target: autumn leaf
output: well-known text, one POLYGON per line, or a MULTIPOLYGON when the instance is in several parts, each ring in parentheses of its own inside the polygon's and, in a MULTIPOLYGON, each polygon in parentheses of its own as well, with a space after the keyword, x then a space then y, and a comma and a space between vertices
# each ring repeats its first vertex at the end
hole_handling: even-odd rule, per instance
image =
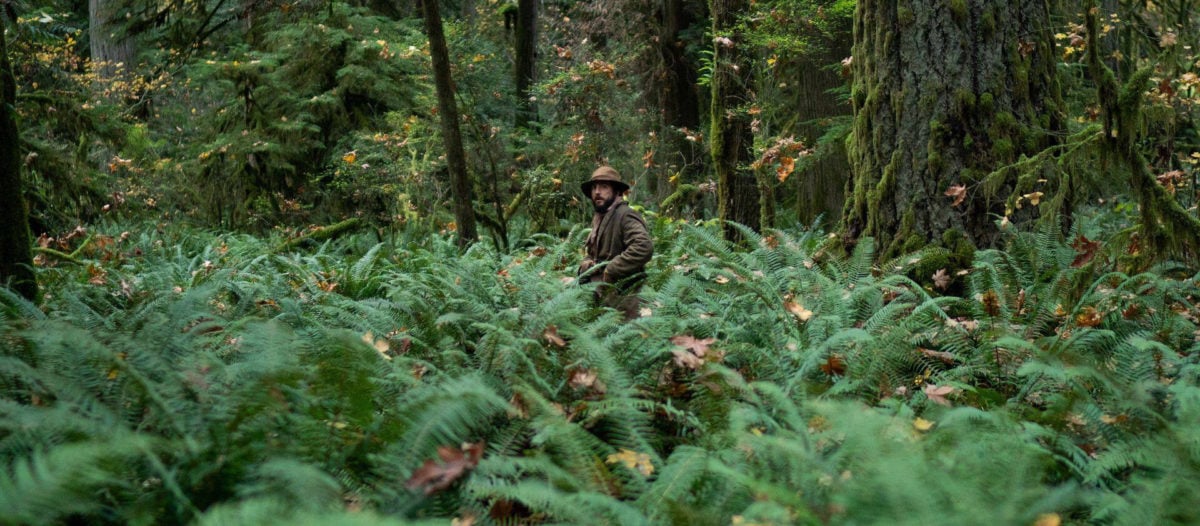
POLYGON ((447 488, 476 466, 483 455, 484 442, 477 443, 465 443, 459 448, 448 446, 438 446, 437 453, 441 461, 426 460, 424 464, 414 472, 405 485, 410 490, 421 489, 426 496, 447 488))
POLYGON ((675 364, 681 367, 695 370, 696 369, 703 365, 703 360, 694 354, 686 350, 677 349, 672 351, 675 364))
POLYGON ((953 197, 952 207, 957 207, 961 205, 965 199, 966 195, 966 189, 965 185, 960 184, 951 186, 945 191, 944 196, 953 197))
POLYGON ((1174 46, 1177 42, 1178 36, 1173 32, 1166 32, 1161 36, 1160 41, 1160 46, 1164 48, 1170 47, 1174 46))
POLYGON ((1056 513, 1050 513, 1046 514, 1040 514, 1036 519, 1033 526, 1060 526, 1062 522, 1060 516, 1056 513))
POLYGON ((348 164, 352 164, 356 162, 357 156, 357 151, 350 151, 343 155, 342 158, 343 161, 348 164))
POLYGON ((913 426, 917 431, 924 432, 930 431, 934 427, 935 423, 931 421, 918 417, 913 422, 913 426))
POLYGON ((362 336, 362 341, 377 351, 383 359, 391 361, 393 357, 388 354, 390 346, 386 338, 379 338, 377 340, 372 332, 369 331, 362 336))
POLYGON ((1071 264, 1071 268, 1079 268, 1085 265, 1094 258, 1100 247, 1100 242, 1090 240, 1080 233, 1071 246, 1076 251, 1076 255, 1071 264))
POLYGON ((1096 327, 1102 322, 1102 316, 1093 306, 1087 306, 1080 310, 1080 311, 1075 317, 1076 324, 1082 327, 1096 327))
POLYGON ((827 357, 825 361, 821 363, 819 367, 822 372, 830 376, 843 376, 846 371, 846 363, 840 354, 832 353, 827 357))
POLYGON ((606 387, 603 381, 600 381, 596 373, 587 369, 577 369, 572 372, 568 383, 572 388, 593 390, 600 394, 606 393, 606 387))
POLYGON ((644 476, 650 476, 654 471, 654 466, 648 454, 636 452, 622 448, 619 453, 608 455, 606 462, 609 464, 615 464, 619 463, 624 465, 628 468, 636 471, 640 473, 644 476))
POLYGON ((775 172, 780 183, 783 183, 795 169, 795 159, 788 156, 782 156, 779 161, 779 166, 775 172))
POLYGON ((697 356, 703 358, 708 351, 710 345, 716 341, 715 338, 698 339, 690 335, 679 335, 671 338, 670 341, 675 345, 683 347, 693 353, 697 356))
POLYGON ((807 309, 795 301, 789 300, 783 304, 786 310, 802 322, 807 322, 812 318, 813 312, 807 309))
POLYGON ((955 392, 956 388, 949 386, 939 386, 928 383, 923 386, 923 391, 930 401, 941 405, 949 406, 952 404, 944 397, 955 392))
POLYGON ((924 356, 940 360, 948 364, 952 364, 956 359, 952 353, 945 351, 938 351, 922 348, 916 349, 924 356))
POLYGON ((936 287, 941 290, 946 290, 951 282, 951 279, 945 268, 943 268, 936 271, 931 278, 936 287))
POLYGON ((566 348, 567 343, 558 333, 556 325, 549 325, 544 331, 542 336, 550 343, 560 348, 566 348))

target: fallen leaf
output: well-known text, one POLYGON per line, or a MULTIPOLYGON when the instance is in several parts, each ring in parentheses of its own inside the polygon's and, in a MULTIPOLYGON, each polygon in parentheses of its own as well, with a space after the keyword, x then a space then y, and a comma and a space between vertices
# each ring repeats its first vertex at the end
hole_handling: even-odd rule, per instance
POLYGON ((698 357, 703 358, 708 350, 710 345, 716 341, 715 338, 698 339, 690 335, 679 335, 671 338, 670 341, 675 345, 683 347, 690 351, 698 357))
POLYGON ((610 464, 615 464, 620 463, 632 470, 635 470, 645 476, 650 476, 654 471, 654 466, 648 454, 636 452, 622 448, 619 453, 611 454, 607 457, 606 462, 610 464))
POLYGON ((1102 322, 1102 316, 1093 306, 1087 306, 1080 310, 1080 311, 1075 317, 1076 324, 1082 327, 1096 327, 1102 322))
POLYGON ((357 155, 357 151, 351 151, 343 155, 342 160, 348 164, 352 164, 356 161, 357 155))
POLYGON ((556 325, 550 325, 543 331, 543 337, 548 342, 560 348, 564 348, 567 346, 567 342, 558 334, 556 325))
POLYGON ((1040 514, 1034 522, 1034 526, 1060 526, 1062 522, 1060 517, 1057 513, 1051 513, 1047 514, 1040 514))
POLYGON ((932 279, 936 287, 941 290, 946 290, 951 282, 951 279, 945 268, 937 270, 932 276, 932 279))
POLYGON ((949 406, 952 404, 944 397, 955 392, 956 388, 949 386, 939 386, 927 383, 923 387, 923 392, 929 399, 929 400, 941 405, 949 406))
POLYGON ((410 490, 420 489, 427 495, 447 488, 477 465, 482 456, 484 448, 484 442, 477 443, 464 443, 459 449, 451 446, 438 446, 437 453, 441 463, 430 460, 426 460, 424 464, 414 472, 405 485, 410 490))
POLYGON ((688 350, 677 349, 672 351, 676 365, 690 369, 696 370, 703 364, 703 360, 688 350))
POLYGON ((803 307, 803 306, 796 302, 790 300, 785 302, 784 306, 787 311, 797 317, 802 322, 807 322, 812 318, 813 312, 803 307))
POLYGON ((937 359, 943 361, 944 363, 953 364, 956 358, 952 353, 944 351, 938 351, 922 348, 916 349, 924 356, 937 359))
POLYGON ((846 364, 841 355, 834 353, 829 355, 826 359, 819 367, 821 371, 830 376, 843 376, 846 371, 846 364))
POLYGON ((1100 242, 1090 240, 1080 233, 1072 244, 1072 248, 1076 251, 1076 255, 1071 264, 1071 268, 1078 268, 1084 266, 1093 259, 1100 247, 1100 242))
POLYGON ((935 423, 931 421, 918 417, 913 422, 913 427, 918 431, 922 432, 926 432, 930 430, 934 427, 935 423))

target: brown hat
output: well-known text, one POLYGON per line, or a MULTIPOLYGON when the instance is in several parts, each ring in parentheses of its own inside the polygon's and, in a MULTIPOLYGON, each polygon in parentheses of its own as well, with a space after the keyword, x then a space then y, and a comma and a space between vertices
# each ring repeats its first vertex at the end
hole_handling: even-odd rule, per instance
POLYGON ((582 183, 581 188, 586 197, 590 195, 592 185, 598 182, 604 182, 613 186, 616 193, 620 194, 629 189, 629 185, 622 181, 619 173, 611 167, 607 166, 601 166, 592 173, 590 180, 582 183))

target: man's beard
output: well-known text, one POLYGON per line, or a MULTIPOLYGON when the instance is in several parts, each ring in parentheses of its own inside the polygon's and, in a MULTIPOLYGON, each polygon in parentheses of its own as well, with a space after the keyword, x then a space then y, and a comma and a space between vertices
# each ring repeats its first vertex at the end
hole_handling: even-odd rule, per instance
POLYGON ((597 213, 603 213, 607 212, 614 202, 617 197, 614 195, 599 205, 595 205, 595 201, 593 201, 594 208, 597 213))

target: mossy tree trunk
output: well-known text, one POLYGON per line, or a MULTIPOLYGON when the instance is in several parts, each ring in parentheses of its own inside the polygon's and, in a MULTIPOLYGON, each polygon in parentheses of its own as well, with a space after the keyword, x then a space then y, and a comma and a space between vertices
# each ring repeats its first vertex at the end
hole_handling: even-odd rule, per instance
POLYGON ((757 179, 749 166, 753 160, 752 118, 748 110, 751 103, 751 45, 738 26, 738 17, 748 9, 748 0, 711 0, 710 7, 714 39, 713 70, 711 76, 710 144, 712 161, 717 177, 718 217, 726 223, 724 230, 726 239, 735 240, 740 238, 737 230, 727 222, 740 223, 756 231, 760 229, 760 192, 757 179))
POLYGON ((998 168, 1056 144, 1056 132, 1063 128, 1062 106, 1055 70, 1055 59, 1047 0, 858 0, 854 34, 852 103, 855 121, 848 145, 853 177, 841 227, 850 243, 862 235, 875 237, 884 257, 914 250, 931 242, 949 247, 964 239, 977 247, 993 246, 999 237, 994 221, 1006 212, 1004 203, 1013 181, 984 188, 980 179, 998 168), (961 184, 966 193, 959 207, 945 191, 961 184))
POLYGON ((685 50, 684 31, 690 28, 704 13, 694 13, 693 9, 703 10, 701 4, 690 4, 682 0, 664 0, 661 5, 658 50, 662 68, 650 77, 658 97, 658 106, 661 110, 663 146, 660 151, 666 173, 652 180, 655 200, 660 201, 672 191, 667 179, 673 175, 679 175, 679 182, 691 181, 694 175, 703 173, 706 162, 703 146, 688 137, 684 131, 697 133, 701 125, 701 111, 700 93, 696 86, 699 75, 696 65, 687 56, 685 50))
POLYGON ((833 228, 841 215, 850 168, 847 160, 844 135, 826 144, 819 145, 815 142, 829 129, 828 119, 839 117, 844 118, 850 114, 850 107, 829 91, 844 85, 844 80, 838 72, 830 70, 827 66, 841 61, 851 53, 851 31, 848 23, 840 36, 829 41, 827 50, 798 65, 799 70, 795 76, 797 87, 794 103, 798 131, 808 146, 817 148, 817 154, 791 177, 798 179, 796 198, 798 217, 802 224, 809 225, 821 217, 824 228, 833 228))
POLYGON ((516 126, 520 128, 537 121, 537 112, 536 105, 531 98, 531 89, 535 81, 538 4, 538 0, 518 0, 515 46, 515 62, 517 105, 516 126))
POLYGON ((0 12, 0 286, 10 282, 15 291, 33 301, 37 295, 37 285, 32 266, 32 243, 28 225, 27 209, 22 196, 21 184, 19 138, 15 112, 15 81, 7 54, 3 16, 0 12))
POLYGON ((442 132, 450 178, 454 212, 458 235, 458 246, 464 247, 474 242, 478 236, 472 202, 472 185, 468 174, 453 83, 450 70, 450 60, 437 0, 423 0, 424 23, 429 42, 442 132))
POLYGON ((89 40, 92 62, 97 65, 97 71, 104 79, 129 70, 134 56, 133 42, 114 21, 120 8, 120 0, 88 0, 89 40))

